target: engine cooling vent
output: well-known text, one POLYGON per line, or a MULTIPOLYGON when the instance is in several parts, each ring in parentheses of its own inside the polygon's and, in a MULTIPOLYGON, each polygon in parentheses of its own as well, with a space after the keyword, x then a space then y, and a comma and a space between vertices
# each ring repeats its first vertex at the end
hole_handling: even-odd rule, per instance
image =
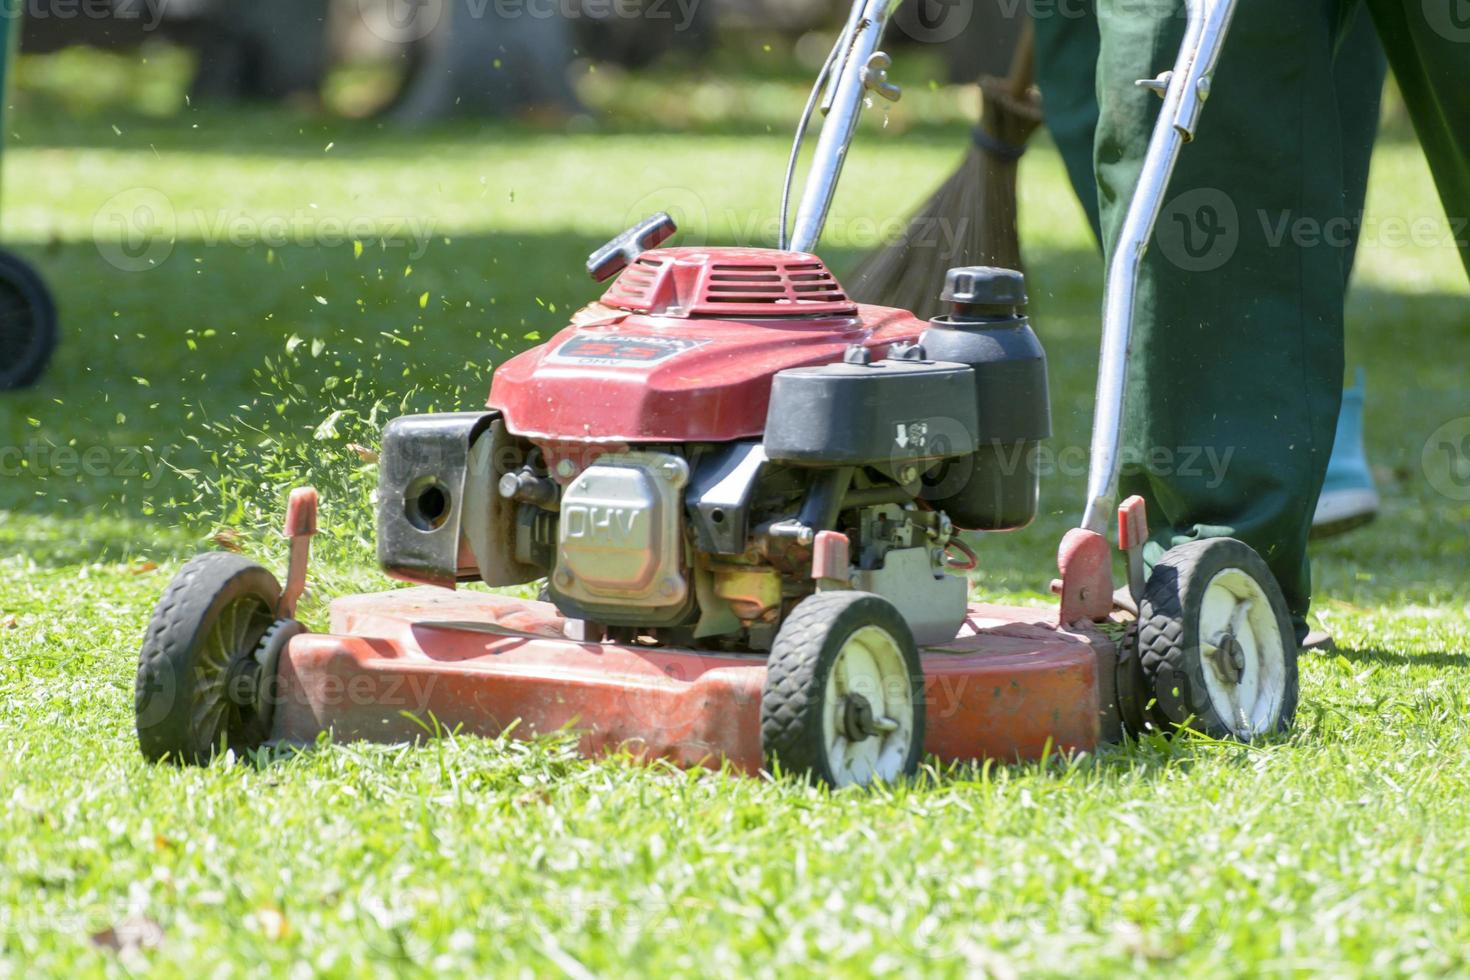
POLYGON ((677 317, 797 317, 853 315, 857 308, 822 261, 811 254, 749 248, 672 248, 647 251, 621 274, 602 299, 603 305, 637 312, 677 317))

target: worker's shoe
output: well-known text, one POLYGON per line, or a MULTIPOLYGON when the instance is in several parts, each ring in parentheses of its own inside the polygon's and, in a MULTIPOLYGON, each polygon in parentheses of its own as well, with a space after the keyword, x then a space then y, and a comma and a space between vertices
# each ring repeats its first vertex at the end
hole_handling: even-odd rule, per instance
POLYGON ((1326 630, 1314 629, 1309 631, 1300 644, 1302 650, 1317 653, 1328 653, 1333 652, 1337 649, 1335 639, 1326 630))
POLYGON ((1354 388, 1345 390, 1334 445, 1323 489, 1319 497, 1312 528, 1312 538, 1324 538, 1344 533, 1373 520, 1380 508, 1380 499, 1367 461, 1364 438, 1364 376, 1360 368, 1354 388))

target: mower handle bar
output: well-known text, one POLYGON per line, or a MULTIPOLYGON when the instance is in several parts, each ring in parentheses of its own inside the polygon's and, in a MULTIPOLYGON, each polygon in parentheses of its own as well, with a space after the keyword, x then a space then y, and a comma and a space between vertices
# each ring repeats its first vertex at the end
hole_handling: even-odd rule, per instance
POLYGON ((811 253, 819 242, 835 193, 848 150, 851 144, 869 89, 892 101, 898 97, 898 89, 887 81, 885 57, 878 52, 884 30, 899 0, 855 0, 844 28, 817 79, 799 125, 787 171, 781 208, 780 247, 795 251, 811 253), (789 239, 787 214, 794 174, 806 130, 820 98, 820 107, 826 116, 789 239))
POLYGON ((1157 224, 1169 184, 1184 145, 1193 140, 1238 0, 1186 0, 1187 28, 1174 68, 1154 78, 1135 83, 1162 95, 1164 103, 1146 152, 1143 165, 1108 272, 1105 291, 1101 350, 1091 446, 1086 508, 1081 527, 1106 536, 1116 500, 1121 464, 1121 434, 1138 278, 1142 261, 1157 224))

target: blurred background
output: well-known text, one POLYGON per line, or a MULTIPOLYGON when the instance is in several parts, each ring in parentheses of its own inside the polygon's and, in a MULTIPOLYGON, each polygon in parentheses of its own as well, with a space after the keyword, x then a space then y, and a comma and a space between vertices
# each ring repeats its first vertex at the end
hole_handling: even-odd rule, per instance
MULTIPOLYGON (((393 125, 415 125, 456 116, 531 118, 550 124, 597 116, 619 117, 613 94, 623 73, 672 68, 801 67, 813 72, 820 66, 848 5, 835 0, 17 0, 35 7, 22 30, 22 52, 61 57, 32 60, 26 83, 48 91, 74 111, 123 102, 163 117, 185 106, 285 103, 347 118, 375 118, 393 125)), ((983 73, 1003 74, 1025 14, 1018 1, 922 0, 889 37, 895 49, 923 45, 932 71, 946 84, 972 82, 983 73)), ((718 108, 706 95, 703 111, 718 108)), ((678 126, 683 113, 666 120, 678 126)))

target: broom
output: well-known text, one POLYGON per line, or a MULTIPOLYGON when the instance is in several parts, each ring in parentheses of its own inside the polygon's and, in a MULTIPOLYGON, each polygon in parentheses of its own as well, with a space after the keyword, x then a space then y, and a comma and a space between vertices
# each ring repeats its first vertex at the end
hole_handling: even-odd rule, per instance
POLYGON ((1017 165, 1030 137, 1043 120, 1039 97, 1034 91, 1034 25, 1028 19, 1019 39, 1008 78, 983 77, 979 82, 982 98, 982 119, 973 132, 972 145, 958 169, 907 222, 902 238, 867 255, 847 280, 852 295, 860 301, 914 311, 918 317, 927 318, 943 313, 939 295, 946 271, 955 266, 991 265, 1020 270, 1021 263, 1017 224, 1017 165))

